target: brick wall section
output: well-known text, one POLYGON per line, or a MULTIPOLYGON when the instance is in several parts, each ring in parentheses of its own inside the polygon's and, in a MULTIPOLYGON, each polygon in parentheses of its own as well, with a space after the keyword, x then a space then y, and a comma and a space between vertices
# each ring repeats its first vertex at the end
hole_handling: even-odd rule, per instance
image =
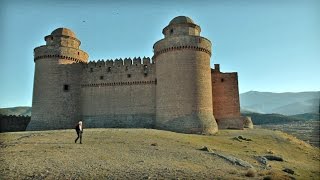
POLYGON ((11 116, 4 115, 0 115, 0 132, 6 132, 21 131, 25 131, 27 126, 31 119, 31 117, 29 116, 15 116, 9 115, 11 116))
POLYGON ((216 69, 212 69, 212 91, 213 99, 212 97, 213 107, 213 112, 215 116, 216 119, 231 118, 236 118, 240 117, 240 105, 239 100, 238 81, 238 77, 236 72, 232 73, 223 73, 219 71, 221 70, 216 69))

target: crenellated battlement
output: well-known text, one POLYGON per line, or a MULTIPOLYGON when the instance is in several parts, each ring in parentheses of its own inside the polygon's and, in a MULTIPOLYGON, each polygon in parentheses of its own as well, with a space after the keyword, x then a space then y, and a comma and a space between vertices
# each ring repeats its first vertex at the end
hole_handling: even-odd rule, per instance
POLYGON ((83 64, 83 69, 82 84, 88 85, 89 84, 103 84, 107 83, 106 86, 110 86, 120 84, 122 85, 129 81, 128 85, 134 85, 147 84, 149 83, 133 83, 136 82, 150 82, 156 80, 155 73, 156 71, 155 66, 149 57, 134 57, 133 59, 129 58, 119 58, 112 60, 112 59, 92 61, 86 64, 83 64), (123 83, 117 83, 121 81, 123 83))
POLYGON ((95 60, 88 62, 85 66, 85 68, 102 67, 111 67, 115 66, 117 67, 124 66, 141 65, 145 65, 154 64, 150 57, 142 57, 144 58, 138 57, 134 57, 133 59, 129 58, 125 58, 123 59, 121 58, 117 59, 119 58, 112 60, 114 59, 109 59, 103 60, 105 59, 100 60, 100 59, 96 61, 95 60))

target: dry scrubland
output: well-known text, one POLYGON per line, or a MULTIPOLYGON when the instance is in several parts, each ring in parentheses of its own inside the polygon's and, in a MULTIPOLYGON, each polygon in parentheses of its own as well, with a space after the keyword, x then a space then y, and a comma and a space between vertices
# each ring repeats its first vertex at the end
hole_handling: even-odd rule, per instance
POLYGON ((268 124, 260 125, 260 127, 267 129, 279 130, 287 133, 299 138, 300 139, 310 143, 311 144, 317 147, 320 147, 320 141, 319 143, 320 137, 320 121, 313 121, 309 120, 311 121, 301 121, 288 123, 280 124, 268 124))
POLYGON ((147 129, 85 129, 83 136, 83 144, 74 144, 75 130, 65 130, 30 132, 0 133, 0 141, 0 179, 119 179, 248 179, 293 179, 320 179, 320 163, 319 150, 289 135, 276 131, 262 129, 246 130, 224 130, 213 136, 182 134, 164 131, 147 129), (234 156, 250 163, 255 168, 249 169, 233 164, 222 158, 209 152, 198 150, 204 146, 206 146, 214 151, 221 154, 234 156), (268 161, 269 166, 264 165, 257 161, 256 156, 268 154, 282 157, 285 161, 268 161), (281 171, 285 168, 289 168, 294 171, 294 175, 281 171), (239 135, 252 141, 233 139, 239 135))

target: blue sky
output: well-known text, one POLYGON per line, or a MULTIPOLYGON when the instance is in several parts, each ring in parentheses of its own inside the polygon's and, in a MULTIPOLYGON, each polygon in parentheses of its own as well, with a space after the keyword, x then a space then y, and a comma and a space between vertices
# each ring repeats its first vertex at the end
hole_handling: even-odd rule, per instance
POLYGON ((176 0, 146 1, 104 1, 100 0, 86 1, 82 0, 66 1, 61 0, 50 1, 31 0, 27 1, 1 0, 0 5, 0 63, 0 107, 25 106, 31 106, 34 70, 33 49, 45 43, 43 38, 59 27, 66 27, 73 30, 82 43, 80 48, 89 53, 91 60, 146 56, 153 57, 152 47, 155 42, 163 38, 162 30, 175 16, 184 15, 190 17, 196 24, 200 25, 202 30, 201 35, 212 41, 213 45, 213 53, 210 64, 219 63, 223 72, 238 72, 240 93, 252 90, 258 91, 281 92, 320 91, 320 1, 316 0, 232 0, 180 1, 176 0))

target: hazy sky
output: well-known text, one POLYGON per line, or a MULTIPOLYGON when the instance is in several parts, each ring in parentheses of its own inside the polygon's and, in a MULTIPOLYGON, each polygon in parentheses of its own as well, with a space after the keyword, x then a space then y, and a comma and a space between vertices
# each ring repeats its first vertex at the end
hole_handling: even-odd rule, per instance
POLYGON ((24 0, 19 1, 7 0, 0 0, 0 7, 0 94, 0 107, 25 106, 31 106, 34 70, 33 49, 38 46, 45 44, 44 37, 60 26, 72 29, 81 41, 81 49, 87 52, 90 60, 109 59, 144 56, 153 57, 152 47, 155 42, 163 38, 162 30, 175 16, 184 15, 189 17, 202 28, 201 35, 209 39, 213 44, 213 54, 211 60, 211 67, 215 63, 219 63, 223 72, 238 72, 240 93, 252 90, 260 91, 283 92, 320 91, 320 0, 232 0, 180 1, 176 0, 142 1, 102 1, 97 0, 89 1, 72 1, 60 0, 56 1, 24 0))

